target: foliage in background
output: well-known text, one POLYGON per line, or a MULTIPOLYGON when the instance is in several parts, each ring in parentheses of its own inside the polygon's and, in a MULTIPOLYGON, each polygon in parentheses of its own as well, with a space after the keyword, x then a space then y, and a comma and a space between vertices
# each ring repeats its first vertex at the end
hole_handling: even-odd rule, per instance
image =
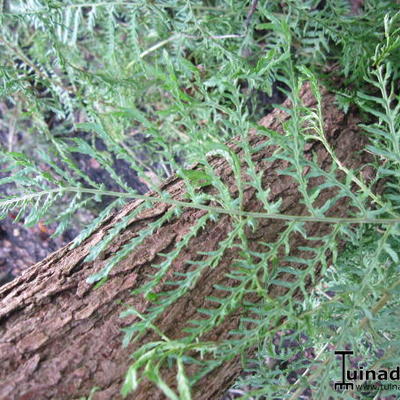
MULTIPOLYGON (((202 374, 250 348, 259 347, 256 358, 242 363, 250 372, 236 384, 239 388, 251 385, 243 398, 298 398, 308 387, 316 398, 337 397, 331 385, 341 374, 332 349, 350 346, 369 365, 395 366, 400 364, 400 339, 397 327, 399 299, 399 230, 400 124, 399 85, 400 45, 398 4, 393 1, 365 0, 361 14, 353 16, 349 2, 304 0, 249 2, 209 0, 195 1, 98 2, 39 0, 3 1, 0 42, 1 66, 2 125, 9 133, 8 145, 1 149, 1 160, 6 176, 0 183, 13 191, 0 200, 3 217, 15 208, 26 225, 57 221, 57 235, 67 228, 77 211, 107 198, 107 204, 73 242, 76 247, 116 208, 140 196, 126 176, 120 176, 115 169, 116 160, 123 159, 137 177, 160 196, 145 199, 137 214, 161 199, 176 206, 116 254, 103 271, 89 278, 90 282, 102 282, 114 266, 163 223, 178 216, 184 206, 160 193, 157 183, 176 172, 184 179, 192 207, 204 207, 205 199, 195 190, 205 182, 220 189, 213 199, 218 205, 202 218, 178 247, 167 254, 152 282, 136 292, 155 302, 141 323, 126 329, 124 344, 151 328, 160 334, 160 340, 138 350, 121 391, 126 394, 135 389, 138 379, 149 378, 171 399, 190 399, 190 388, 200 376, 186 376, 185 367, 192 361, 188 354, 194 350, 212 355, 204 364, 202 374), (291 165, 285 172, 297 181, 311 217, 318 221, 335 201, 347 196, 358 211, 354 216, 358 227, 350 229, 347 222, 337 219, 331 234, 319 239, 322 247, 310 250, 314 257, 295 261, 307 264, 303 272, 289 271, 299 276, 279 305, 265 294, 268 283, 289 285, 276 279, 282 269, 276 266, 276 254, 295 232, 304 233, 304 220, 287 217, 286 229, 277 243, 266 243, 263 254, 252 254, 247 249, 244 227, 255 224, 256 217, 272 218, 279 213, 279 203, 267 203, 268 193, 260 187, 260 178, 249 158, 253 151, 247 143, 247 133, 265 110, 249 105, 257 92, 271 96, 277 84, 294 102, 291 121, 285 126, 285 137, 268 132, 269 143, 280 147, 273 157, 289 160, 291 165), (318 97, 318 82, 333 86, 323 71, 326 64, 335 64, 346 85, 338 91, 338 103, 345 109, 356 103, 365 114, 364 132, 371 138, 368 150, 377 156, 377 179, 385 178, 388 186, 383 197, 374 195, 356 171, 345 170, 324 138, 320 108, 313 110, 303 108, 298 95, 302 82, 310 80, 318 97), (205 267, 216 266, 226 249, 234 245, 242 250, 243 258, 237 260, 230 273, 238 283, 235 288, 220 288, 226 295, 216 300, 218 308, 204 311, 208 318, 188 327, 186 338, 175 342, 162 334, 152 322, 169 306, 192 287, 205 267), (153 292, 175 258, 207 221, 231 211, 236 227, 210 256, 184 277, 178 277, 173 290, 158 298, 153 292), (223 143, 235 136, 241 137, 249 175, 266 207, 263 215, 251 216, 241 212, 241 196, 234 200, 209 165, 205 155, 218 153, 230 163, 241 188, 240 162, 223 143), (239 307, 246 307, 252 316, 252 329, 246 329, 246 318, 233 341, 216 344, 197 340, 239 307), (295 338, 305 334, 304 348, 313 348, 316 355, 304 363, 304 356, 296 362, 276 346, 270 327, 284 316, 287 320, 279 329, 288 331, 295 338), (333 166, 327 175, 303 156, 301 148, 309 140, 320 140, 332 155, 333 166), (115 185, 111 188, 85 174, 75 159, 78 152, 95 160, 109 175, 115 185), (338 194, 330 203, 318 208, 313 204, 323 187, 309 191, 306 179, 324 174, 327 185, 338 187, 338 194), (300 302, 292 299, 292 294, 306 282, 320 262, 323 267, 324 280, 300 302), (159 373, 161 364, 173 361, 177 366, 178 394, 168 388, 159 373), (204 166, 204 175, 195 177, 186 167, 196 161, 204 166), (346 253, 338 257, 335 245, 339 237, 349 241, 346 253), (254 292, 264 300, 254 305, 244 300, 248 293, 254 292), (302 377, 289 384, 288 374, 306 367, 302 377), (265 361, 278 358, 285 367, 274 368, 265 361), (346 172, 345 184, 336 180, 335 170, 346 172), (326 251, 334 253, 334 264, 326 265, 326 251), (24 132, 24 142, 16 144, 15 132, 24 132), (304 120, 314 129, 312 134, 301 127, 304 120), (310 166, 310 172, 304 177, 303 167, 310 166), (356 185, 356 195, 349 189, 356 185), (367 206, 372 199, 374 210, 367 206)), ((95 258, 132 219, 131 214, 112 229, 106 239, 93 249, 87 260, 95 258)), ((343 392, 342 398, 354 398, 355 394, 343 392)), ((125 314, 138 312, 130 308, 125 314)))

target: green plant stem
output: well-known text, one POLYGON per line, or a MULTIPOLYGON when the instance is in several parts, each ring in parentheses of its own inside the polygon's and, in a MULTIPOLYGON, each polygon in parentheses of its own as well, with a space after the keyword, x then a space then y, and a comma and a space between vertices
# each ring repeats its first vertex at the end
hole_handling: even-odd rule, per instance
POLYGON ((323 217, 296 215, 291 215, 272 213, 251 212, 204 205, 167 198, 154 197, 133 193, 119 192, 77 187, 62 187, 24 195, 18 198, 8 199, 0 201, 0 208, 6 208, 24 202, 39 198, 43 196, 55 193, 62 193, 66 192, 83 193, 91 194, 95 195, 137 199, 144 200, 155 203, 163 203, 183 207, 193 208, 211 212, 238 216, 262 219, 262 218, 301 222, 312 222, 331 223, 336 224, 341 223, 364 224, 393 224, 400 223, 400 217, 390 218, 346 217, 323 217))

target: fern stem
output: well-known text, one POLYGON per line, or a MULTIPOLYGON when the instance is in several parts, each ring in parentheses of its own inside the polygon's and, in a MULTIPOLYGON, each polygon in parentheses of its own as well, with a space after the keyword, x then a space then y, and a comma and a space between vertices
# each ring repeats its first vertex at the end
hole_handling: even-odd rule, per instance
POLYGON ((341 223, 364 224, 393 224, 400 223, 400 218, 380 218, 358 217, 323 217, 269 213, 242 211, 238 209, 230 209, 199 204, 166 198, 154 197, 133 193, 119 192, 95 189, 75 187, 62 187, 24 195, 19 197, 0 201, 0 208, 6 209, 18 204, 36 199, 46 195, 68 192, 81 193, 85 193, 99 196, 109 196, 123 198, 129 198, 148 201, 155 203, 163 203, 183 207, 193 208, 211 212, 238 216, 262 219, 272 219, 301 222, 312 222, 331 223, 336 224, 341 223))

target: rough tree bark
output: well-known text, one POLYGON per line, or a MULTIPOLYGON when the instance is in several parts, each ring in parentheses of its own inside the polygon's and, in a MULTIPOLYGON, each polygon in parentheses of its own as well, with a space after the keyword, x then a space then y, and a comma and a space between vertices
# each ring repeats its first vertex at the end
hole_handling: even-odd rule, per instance
MULTIPOLYGON (((107 258, 150 222, 159 218, 172 206, 160 203, 139 215, 113 243, 102 259, 87 263, 82 262, 92 248, 120 218, 135 209, 143 201, 134 201, 106 220, 99 229, 77 248, 70 250, 66 246, 30 268, 20 277, 0 289, 0 399, 74 399, 88 394, 93 386, 101 387, 93 399, 120 399, 119 391, 130 360, 129 355, 142 344, 156 338, 152 332, 127 348, 121 346, 121 328, 135 321, 118 318, 124 307, 115 301, 133 305, 144 313, 149 304, 144 298, 131 296, 130 291, 147 280, 147 275, 153 271, 151 265, 162 260, 158 253, 170 251, 182 238, 205 211, 187 208, 180 217, 160 228, 112 271, 108 282, 97 290, 91 290, 86 278, 103 267, 107 258)), ((233 284, 225 276, 237 254, 237 250, 233 248, 226 251, 218 268, 208 269, 190 293, 174 304, 157 324, 171 338, 183 337, 182 329, 190 319, 202 317, 195 310, 207 306, 205 297, 213 295, 215 284, 233 284)), ((324 113, 326 133, 338 156, 346 166, 356 168, 364 165, 371 160, 366 152, 362 152, 365 142, 357 126, 359 119, 353 111, 345 115, 334 106, 334 95, 324 92, 324 113)), ((266 146, 252 157, 258 169, 264 171, 264 186, 271 188, 271 200, 283 198, 281 212, 296 215, 306 215, 306 208, 298 201, 301 197, 291 177, 278 175, 278 171, 286 166, 284 161, 266 162, 263 158, 274 150, 266 146)), ((210 222, 175 261, 167 279, 172 276, 173 271, 184 271, 191 266, 185 260, 200 258, 197 251, 213 251, 233 227, 230 215, 224 215, 216 222, 210 222)), ((204 377, 193 393, 195 399, 218 399, 234 380, 240 370, 239 359, 234 360, 204 377)), ((256 232, 249 231, 249 247, 254 250, 261 249, 259 241, 270 242, 276 240, 286 223, 276 220, 261 220, 256 232)), ((242 310, 238 310, 219 327, 206 336, 203 340, 222 340, 238 323, 242 310)), ((320 143, 308 144, 304 151, 309 158, 316 153, 320 165, 325 169, 330 166, 330 158, 320 143)), ((290 118, 284 111, 276 110, 261 121, 262 125, 280 132, 282 122, 290 118)), ((234 177, 225 159, 215 157, 211 163, 223 180, 234 187, 234 177)), ((166 398, 148 382, 142 384, 131 398, 138 399, 161 399, 166 398)), ((184 187, 179 177, 173 177, 162 186, 176 199, 182 199, 184 187)), ((261 205, 256 198, 254 189, 245 188, 245 209, 249 211, 261 211, 261 205)), ((329 232, 331 226, 321 223, 308 223, 309 234, 320 235, 329 232)), ((349 211, 343 199, 329 211, 329 215, 348 216, 349 211)), ((306 85, 302 91, 304 102, 308 107, 316 103, 306 85)), ((265 140, 264 136, 251 131, 251 146, 258 146, 265 140)), ((300 236, 293 236, 292 240, 295 245, 317 246, 316 242, 309 242, 300 236)), ((324 202, 333 195, 332 189, 325 189, 319 201, 324 202)), ((270 296, 278 296, 283 287, 269 286, 270 296)), ((172 371, 164 370, 165 378, 169 383, 175 379, 172 371)), ((240 149, 233 140, 229 146, 240 155, 240 149)), ((320 179, 314 179, 310 185, 322 184, 320 179)), ((295 253, 301 257, 307 254, 295 253)))

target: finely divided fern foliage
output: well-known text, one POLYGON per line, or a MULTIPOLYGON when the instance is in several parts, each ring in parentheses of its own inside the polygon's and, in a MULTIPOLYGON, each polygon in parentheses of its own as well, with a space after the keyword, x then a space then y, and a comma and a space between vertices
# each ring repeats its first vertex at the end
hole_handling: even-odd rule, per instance
MULTIPOLYGON (((400 38, 398 4, 392 1, 366 0, 359 15, 353 12, 349 1, 294 0, 261 2, 199 1, 94 2, 33 0, 15 1, 2 0, 0 47, 2 58, 1 65, 2 129, 10 126, 8 141, 1 146, 1 217, 17 209, 17 219, 31 226, 40 222, 57 223, 56 235, 63 233, 79 210, 87 208, 97 215, 82 231, 71 246, 80 245, 111 213, 131 199, 143 199, 140 206, 120 220, 92 250, 85 261, 94 260, 127 225, 133 216, 161 201, 174 206, 110 258, 103 270, 88 278, 89 282, 100 286, 112 269, 160 226, 178 217, 186 206, 208 211, 176 247, 164 256, 151 280, 135 291, 154 304, 145 315, 130 307, 121 316, 138 315, 142 321, 124 329, 124 346, 152 329, 160 338, 138 349, 121 390, 124 396, 133 391, 144 376, 155 383, 169 399, 191 399, 191 386, 209 371, 237 355, 242 355, 245 374, 234 386, 244 399, 299 398, 309 389, 315 398, 337 398, 331 384, 341 375, 332 348, 351 347, 367 365, 394 366, 400 364, 400 339, 397 327, 399 300, 400 111, 399 92, 400 38), (277 85, 292 101, 291 119, 284 127, 284 135, 268 131, 268 145, 278 146, 270 161, 280 159, 290 163, 281 173, 296 180, 308 217, 280 215, 280 202, 271 203, 253 162, 247 132, 257 124, 257 110, 248 106, 250 98, 261 92, 268 97, 277 85), (367 185, 359 173, 343 167, 325 137, 319 83, 335 86, 324 74, 324 64, 335 64, 346 88, 337 89, 337 101, 345 111, 355 103, 365 115, 363 130, 370 140, 367 150, 376 156, 376 177, 367 185), (236 246, 241 252, 228 275, 237 283, 234 287, 216 287, 224 295, 210 299, 216 307, 198 310, 206 318, 190 321, 184 339, 171 340, 154 324, 159 316, 193 287, 205 269, 218 265, 226 249, 236 246), (170 282, 171 290, 157 295, 155 289, 180 253, 207 223, 225 214, 231 214, 233 230, 203 262, 192 261, 193 268, 170 282), (248 249, 245 228, 255 226, 260 218, 283 219, 287 225, 276 242, 263 244, 265 251, 255 254, 248 249), (306 239, 318 241, 319 246, 300 249, 311 254, 307 259, 290 257, 289 239, 295 234, 306 236, 306 222, 325 221, 333 226, 329 234, 306 239), (198 340, 241 306, 250 312, 231 339, 218 344, 198 340), (232 166, 239 194, 235 199, 210 165, 207 156, 218 154, 232 166), (323 171, 315 162, 305 159, 302 149, 308 141, 320 141, 333 160, 329 171, 323 171), (181 177, 187 189, 187 201, 176 201, 159 189, 159 183, 174 173, 181 177), (242 211, 244 185, 254 186, 265 210, 259 214, 242 211), (89 158, 112 180, 112 188, 95 179, 80 167, 78 156, 89 158), (115 169, 121 159, 140 182, 156 192, 154 197, 145 196, 115 169), (351 218, 326 218, 325 213, 341 198, 347 198, 355 211, 351 218), (159 372, 163 363, 176 363, 178 392, 167 386, 159 372), (318 103, 314 110, 303 106, 299 93, 303 82, 309 81, 318 103), (185 375, 193 351, 208 355, 196 376, 185 375), (287 287, 287 293, 278 300, 267 297, 267 283, 287 287), (318 208, 314 202, 327 187, 336 187, 336 196, 318 208), (235 135, 241 138, 242 161, 224 143, 235 135), (212 199, 217 206, 206 206, 207 197, 196 189, 209 184, 218 189, 212 199), (322 266, 323 279, 311 294, 305 289, 313 279, 318 265, 322 266), (277 339, 285 330, 287 339, 302 344, 293 349, 277 346, 277 339), (371 185, 385 178, 384 196, 372 193, 371 185), (310 191, 309 179, 323 176, 325 184, 310 191), (339 255, 336 246, 339 238, 349 241, 344 253, 339 255), (279 279, 282 271, 297 276, 293 283, 279 279), (12 132, 24 132, 23 143, 16 143, 12 132), (243 163, 251 180, 244 182, 240 173, 243 163), (285 267, 287 261, 304 265, 301 270, 285 267), (252 360, 244 359, 249 349, 258 349, 252 360), (300 370, 303 374, 291 382, 286 377, 300 370), (197 161, 202 168, 194 172, 187 167, 197 161), (254 304, 248 300, 250 293, 263 300, 254 304), (327 265, 326 252, 333 254, 334 263, 327 265), (337 170, 346 174, 343 182, 337 179, 337 170), (306 349, 315 353, 304 362, 306 349), (304 295, 301 301, 292 296, 299 291, 304 295), (277 260, 281 248, 285 248, 285 257, 277 260)), ((344 393, 342 398, 373 398, 363 394, 344 393)))

